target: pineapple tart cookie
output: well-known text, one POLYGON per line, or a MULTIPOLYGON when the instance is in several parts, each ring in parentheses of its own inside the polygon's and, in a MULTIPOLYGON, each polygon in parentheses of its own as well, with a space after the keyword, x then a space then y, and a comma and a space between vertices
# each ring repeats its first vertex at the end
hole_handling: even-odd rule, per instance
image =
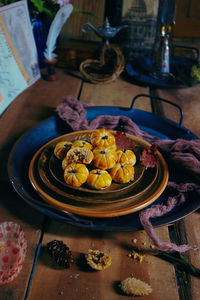
POLYGON ((89 249, 87 254, 85 255, 87 263, 92 269, 100 271, 105 269, 108 268, 111 264, 111 257, 107 254, 98 250, 95 250, 89 249))

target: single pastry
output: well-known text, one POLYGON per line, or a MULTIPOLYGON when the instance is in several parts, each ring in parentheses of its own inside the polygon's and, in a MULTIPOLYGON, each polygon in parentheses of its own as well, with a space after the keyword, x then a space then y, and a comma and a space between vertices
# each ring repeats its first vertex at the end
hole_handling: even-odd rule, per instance
POLYGON ((89 173, 88 169, 87 168, 84 164, 76 163, 71 163, 65 168, 64 173, 64 179, 67 184, 73 187, 79 187, 84 183, 85 183, 88 177, 89 173))
POLYGON ((103 128, 99 129, 97 129, 92 132, 91 137, 91 144, 95 147, 99 146, 108 147, 113 145, 114 143, 115 145, 115 137, 110 131, 103 128))
POLYGON ((136 156, 132 150, 126 149, 119 149, 115 152, 117 152, 117 162, 119 162, 121 164, 130 164, 134 166, 136 162, 136 156))
POLYGON ((103 270, 107 268, 111 265, 111 257, 109 255, 98 250, 95 250, 89 249, 87 254, 85 255, 86 259, 86 260, 88 264, 92 269, 99 270, 103 270))
POLYGON ((84 140, 78 140, 72 143, 72 147, 84 147, 89 149, 90 150, 94 149, 93 148, 93 146, 88 142, 84 140))
POLYGON ((72 145, 72 142, 68 141, 62 141, 58 143, 57 143, 54 149, 54 155, 59 159, 63 159, 66 155, 67 153, 70 149, 72 145))
POLYGON ((115 150, 109 148, 101 147, 96 147, 93 151, 94 158, 93 159, 93 163, 95 167, 102 169, 108 169, 112 168, 115 164, 117 160, 117 155, 115 150))
POLYGON ((114 181, 118 183, 127 183, 134 180, 134 172, 135 174, 134 167, 132 165, 128 164, 124 164, 116 163, 112 169, 110 170, 110 174, 113 180, 114 181))
POLYGON ((95 189, 104 189, 110 186, 112 182, 112 179, 109 173, 105 170, 98 169, 94 169, 89 172, 89 175, 87 179, 87 184, 91 187, 95 189))
POLYGON ((94 156, 92 151, 87 148, 83 147, 72 147, 67 153, 66 158, 68 161, 80 163, 86 164, 90 164, 93 159, 94 156))

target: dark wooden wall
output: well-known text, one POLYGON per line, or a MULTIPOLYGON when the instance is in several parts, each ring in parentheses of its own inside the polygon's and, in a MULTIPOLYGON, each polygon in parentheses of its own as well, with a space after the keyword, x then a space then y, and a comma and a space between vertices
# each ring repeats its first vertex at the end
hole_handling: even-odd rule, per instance
MULTIPOLYGON (((120 21, 120 10, 122 6, 122 2, 127 0, 73 0, 74 7, 78 7, 90 11, 99 16, 98 19, 87 15, 76 13, 72 13, 69 20, 66 23, 62 31, 60 39, 61 45, 66 45, 70 39, 82 41, 92 41, 99 42, 100 38, 95 35, 92 31, 86 34, 81 31, 81 25, 87 21, 89 21, 96 26, 101 26, 103 22, 105 16, 105 12, 111 16, 113 25, 117 25, 120 21)), ((174 38, 191 38, 200 39, 200 0, 177 0, 177 10, 176 19, 174 27, 174 38)))
POLYGON ((198 0, 177 0, 177 9, 176 22, 174 28, 174 33, 175 37, 186 38, 200 38, 200 1, 198 0))

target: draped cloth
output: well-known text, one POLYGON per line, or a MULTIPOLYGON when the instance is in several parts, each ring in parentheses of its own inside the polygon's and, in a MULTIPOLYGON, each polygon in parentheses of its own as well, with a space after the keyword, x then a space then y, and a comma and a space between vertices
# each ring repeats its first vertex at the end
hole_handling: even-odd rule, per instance
MULTIPOLYGON (((164 156, 169 166, 175 169, 179 170, 179 178, 176 178, 176 181, 169 181, 167 185, 168 189, 173 190, 173 196, 170 196, 165 204, 158 204, 150 207, 140 212, 139 217, 142 225, 152 241, 159 250, 166 251, 173 251, 184 252, 191 249, 195 250, 200 249, 200 246, 180 245, 160 241, 155 232, 150 219, 162 216, 169 212, 177 206, 187 201, 187 195, 192 192, 198 194, 196 198, 200 197, 200 139, 189 140, 179 139, 173 140, 167 139, 163 139, 153 136, 142 130, 129 118, 125 116, 119 116, 101 115, 88 122, 86 118, 86 108, 92 105, 83 103, 72 96, 68 96, 57 106, 56 111, 60 119, 64 121, 71 129, 72 131, 85 130, 91 130, 99 128, 105 128, 109 130, 119 130, 136 136, 152 144, 156 144, 159 150, 164 156)), ((195 200, 199 201, 200 199, 195 200)))

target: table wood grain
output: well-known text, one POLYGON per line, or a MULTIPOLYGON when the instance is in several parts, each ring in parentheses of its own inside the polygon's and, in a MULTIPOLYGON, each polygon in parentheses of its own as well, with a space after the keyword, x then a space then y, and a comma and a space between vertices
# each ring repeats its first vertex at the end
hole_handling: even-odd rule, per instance
MULTIPOLYGON (((40 262, 37 266, 35 272, 29 295, 29 299, 60 299, 61 295, 66 299, 83 299, 106 300, 123 299, 127 298, 121 292, 119 286, 120 281, 128 277, 133 276, 146 282, 152 286, 153 292, 147 297, 140 297, 140 299, 158 300, 162 299, 171 300, 171 299, 178 300, 178 296, 174 269, 172 265, 150 254, 144 254, 143 259, 141 263, 129 256, 134 245, 142 247, 150 247, 151 243, 144 231, 123 233, 103 232, 89 231, 52 221, 48 229, 45 233, 42 246, 43 249, 40 256, 40 262), (74 263, 69 269, 63 270, 57 267, 51 259, 49 259, 46 248, 46 244, 55 239, 59 239, 64 241, 72 251, 74 258, 74 263), (98 249, 110 255, 112 260, 111 266, 107 269, 103 271, 94 271, 88 268, 85 262, 84 256, 88 251, 88 249, 98 249), (166 289, 162 287, 164 283, 171 287, 166 296, 166 289), (136 244, 132 242, 136 239, 136 244)), ((169 239, 167 226, 156 230, 161 239, 168 241, 169 239)))
MULTIPOLYGON (((200 103, 199 99, 200 89, 200 84, 186 89, 156 90, 156 95, 163 98, 167 99, 179 105, 183 112, 183 126, 187 128, 192 132, 199 138, 200 136, 200 128, 199 124, 200 118, 200 103)), ((181 221, 175 224, 175 230, 181 232, 179 235, 180 240, 178 241, 181 243, 188 243, 192 245, 200 245, 200 215, 198 211, 188 216, 181 221)), ((200 299, 199 279, 192 277, 188 277, 188 285, 180 287, 180 292, 184 300, 187 296, 193 300, 197 300, 200 299)), ((177 123, 179 119, 179 115, 177 110, 173 106, 166 104, 161 104, 161 108, 164 117, 171 119, 177 123)), ((200 258, 199 251, 189 251, 189 253, 185 255, 196 267, 200 268, 200 258)))
MULTIPOLYGON (((133 276, 146 282, 152 286, 153 292, 148 296, 142 296, 137 299, 144 300, 178 300, 180 295, 181 300, 189 299, 196 300, 200 298, 198 286, 199 278, 189 277, 189 283, 179 283, 181 287, 177 287, 177 275, 172 264, 156 257, 150 240, 144 231, 130 232, 106 232, 94 230, 88 230, 50 219, 29 206, 15 192, 8 179, 7 172, 7 161, 9 153, 17 139, 25 132, 47 118, 55 114, 55 108, 63 99, 67 95, 73 95, 86 103, 94 103, 101 106, 107 105, 129 107, 134 96, 138 94, 150 94, 149 89, 129 83, 120 78, 114 83, 102 85, 96 85, 84 82, 77 76, 70 75, 63 69, 57 71, 58 79, 54 82, 49 82, 41 79, 17 97, 0 119, 1 134, 0 139, 1 152, 0 185, 1 189, 0 214, 0 221, 10 220, 19 223, 25 231, 28 243, 28 251, 24 266, 21 273, 13 282, 0 287, 0 299, 16 300, 29 299, 33 300, 37 299, 98 300, 126 299, 119 287, 119 282, 127 277, 133 276), (72 252, 74 258, 74 262, 69 269, 63 269, 54 263, 47 252, 46 244, 54 239, 61 240, 67 244, 72 252), (109 268, 101 272, 93 271, 88 268, 85 262, 84 256, 90 248, 104 251, 111 255, 112 263, 109 268), (144 250, 142 263, 130 256, 131 252, 138 247, 144 250), (35 260, 36 252, 41 243, 39 257, 35 260), (190 298, 186 298, 189 294, 190 298)), ((199 85, 190 89, 178 90, 155 90, 158 95, 181 105, 184 113, 184 125, 200 137, 200 133, 198 124, 199 118, 199 103, 198 99, 199 85)), ((199 244, 200 217, 198 210, 175 224, 156 228, 156 232, 162 241, 170 241, 169 228, 174 229, 176 242, 187 242, 191 244, 199 244)), ((173 107, 167 106, 152 107, 152 103, 147 98, 136 102, 135 107, 149 112, 153 109, 162 115, 176 121, 178 116, 173 107)), ((190 251, 187 255, 187 259, 200 268, 200 251, 190 251)))

